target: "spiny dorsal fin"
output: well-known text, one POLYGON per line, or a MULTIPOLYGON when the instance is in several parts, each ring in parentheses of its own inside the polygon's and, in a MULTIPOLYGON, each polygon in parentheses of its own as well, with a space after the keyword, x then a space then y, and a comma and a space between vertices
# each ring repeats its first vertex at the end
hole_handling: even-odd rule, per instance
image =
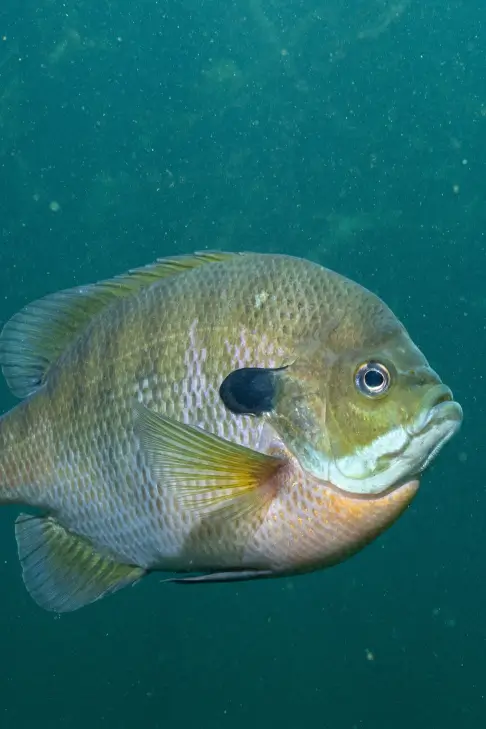
POLYGON ((95 601, 106 595, 138 581, 146 572, 140 567, 118 563, 97 553, 87 541, 66 531, 57 521, 50 517, 42 517, 22 514, 16 519, 15 528, 19 556, 22 566, 24 583, 31 596, 40 607, 55 612, 69 612, 95 601))
POLYGON ((105 308, 118 299, 128 297, 164 278, 210 263, 220 262, 239 254, 219 252, 202 252, 193 254, 161 259, 150 265, 135 269, 114 278, 89 285, 60 291, 29 304, 16 314, 6 323, 0 336, 0 364, 7 383, 14 395, 20 398, 27 397, 40 388, 46 381, 50 367, 67 347, 78 337, 92 319, 105 308))

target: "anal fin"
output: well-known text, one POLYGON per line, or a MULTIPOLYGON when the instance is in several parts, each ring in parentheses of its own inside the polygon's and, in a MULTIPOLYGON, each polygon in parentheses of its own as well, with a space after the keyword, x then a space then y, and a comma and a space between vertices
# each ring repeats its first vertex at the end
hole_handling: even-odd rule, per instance
POLYGON ((19 557, 22 566, 24 583, 33 600, 43 609, 60 613, 73 611, 82 607, 139 580, 146 573, 142 568, 119 563, 97 553, 88 541, 69 532, 51 517, 44 517, 22 514, 16 519, 15 528, 19 557))

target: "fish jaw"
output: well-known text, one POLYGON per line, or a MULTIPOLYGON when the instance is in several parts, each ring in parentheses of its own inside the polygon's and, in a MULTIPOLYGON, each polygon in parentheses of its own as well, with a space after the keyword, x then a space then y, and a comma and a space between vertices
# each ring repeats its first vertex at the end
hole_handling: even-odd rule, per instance
MULTIPOLYGON (((451 399, 434 404, 427 402, 425 407, 420 411, 415 421, 408 426, 397 424, 395 428, 356 450, 353 454, 340 457, 330 457, 308 446, 306 465, 314 476, 328 480, 341 490, 356 495, 378 495, 385 492, 394 486, 423 472, 461 427, 463 416, 462 407, 451 399)), ((437 391, 449 393, 448 388, 440 386, 437 391)), ((437 397, 437 392, 432 392, 433 397, 437 397)))
POLYGON ((415 479, 404 483, 386 493, 375 496, 361 496, 339 491, 332 484, 305 477, 295 490, 286 494, 284 498, 273 503, 264 522, 247 548, 243 564, 268 567, 275 573, 291 573, 306 572, 324 568, 340 563, 372 542, 395 522, 411 503, 419 488, 419 481, 415 479))

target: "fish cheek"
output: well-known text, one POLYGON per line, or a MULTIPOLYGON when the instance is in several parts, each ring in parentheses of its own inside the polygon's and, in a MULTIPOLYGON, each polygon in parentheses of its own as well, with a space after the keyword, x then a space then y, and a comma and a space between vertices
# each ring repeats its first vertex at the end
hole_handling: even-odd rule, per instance
POLYGON ((268 417, 269 423, 273 426, 287 446, 292 450, 297 457, 302 456, 304 452, 308 450, 309 446, 313 449, 322 446, 322 442, 326 435, 326 404, 318 396, 311 394, 302 383, 289 377, 284 376, 281 381, 278 396, 275 407, 268 417))
POLYGON ((383 398, 374 400, 365 397, 359 393, 349 393, 349 397, 344 398, 341 406, 335 403, 330 408, 328 420, 329 426, 329 435, 332 446, 332 457, 336 459, 356 454, 362 449, 367 447, 393 431, 402 424, 403 419, 401 409, 392 394, 387 394, 383 398))

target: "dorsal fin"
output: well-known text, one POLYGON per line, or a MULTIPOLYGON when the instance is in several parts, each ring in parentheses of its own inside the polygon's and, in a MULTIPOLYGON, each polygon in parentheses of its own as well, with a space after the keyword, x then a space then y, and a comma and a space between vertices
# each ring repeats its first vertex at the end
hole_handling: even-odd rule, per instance
POLYGON ((93 284, 60 291, 29 304, 16 314, 6 323, 0 336, 0 364, 7 383, 14 395, 20 398, 29 396, 45 384, 51 366, 68 346, 76 339, 95 316, 118 299, 128 297, 164 278, 187 271, 205 264, 224 261, 238 254, 210 251, 159 259, 153 264, 132 270, 125 274, 93 284))

